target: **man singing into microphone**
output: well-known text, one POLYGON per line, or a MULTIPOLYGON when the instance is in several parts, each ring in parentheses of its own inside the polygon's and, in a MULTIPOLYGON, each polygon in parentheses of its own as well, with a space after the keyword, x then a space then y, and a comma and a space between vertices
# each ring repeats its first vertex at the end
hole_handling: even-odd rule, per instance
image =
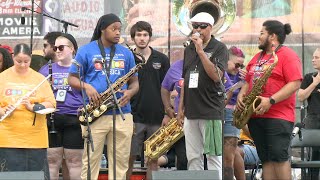
POLYGON ((183 125, 185 135, 186 147, 186 151, 188 162, 188 170, 204 170, 203 154, 207 154, 208 166, 208 170, 218 170, 220 176, 212 179, 222 179, 222 127, 221 120, 223 119, 224 103, 224 97, 222 93, 222 88, 220 82, 220 77, 223 77, 224 72, 227 65, 228 55, 228 51, 226 46, 214 38, 211 33, 214 23, 214 18, 208 13, 202 12, 195 15, 189 22, 192 27, 192 34, 191 38, 192 42, 184 51, 184 57, 182 77, 184 80, 184 84, 181 88, 181 93, 178 114, 177 118, 180 125, 183 125), (210 133, 214 136, 209 136, 210 133))

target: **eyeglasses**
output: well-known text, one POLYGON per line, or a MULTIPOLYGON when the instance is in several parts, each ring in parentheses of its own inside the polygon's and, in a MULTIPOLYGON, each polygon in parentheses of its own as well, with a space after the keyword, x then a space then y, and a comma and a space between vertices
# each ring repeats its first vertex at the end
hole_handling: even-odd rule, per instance
POLYGON ((192 24, 192 26, 194 29, 198 29, 200 26, 201 29, 205 29, 210 25, 206 23, 201 23, 203 24, 192 24))
POLYGON ((236 69, 240 68, 241 69, 245 67, 244 65, 239 63, 235 63, 235 67, 236 69))
POLYGON ((67 45, 58 45, 60 46, 55 46, 53 47, 53 51, 56 52, 58 48, 60 50, 58 51, 63 51, 65 46, 70 47, 67 45))

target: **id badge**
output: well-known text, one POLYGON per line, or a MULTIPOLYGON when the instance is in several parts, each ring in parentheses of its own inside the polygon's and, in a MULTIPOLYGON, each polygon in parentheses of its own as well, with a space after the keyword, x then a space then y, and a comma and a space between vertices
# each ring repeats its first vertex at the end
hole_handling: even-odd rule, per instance
POLYGON ((196 88, 198 87, 199 73, 198 71, 191 71, 190 73, 189 84, 189 88, 196 88))
POLYGON ((60 102, 64 102, 66 97, 66 92, 68 91, 64 90, 58 90, 56 96, 56 101, 60 102))

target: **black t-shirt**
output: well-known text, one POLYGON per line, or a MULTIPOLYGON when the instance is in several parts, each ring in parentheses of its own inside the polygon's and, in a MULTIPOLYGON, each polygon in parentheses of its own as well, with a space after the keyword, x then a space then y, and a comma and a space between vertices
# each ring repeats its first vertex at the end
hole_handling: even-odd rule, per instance
MULTIPOLYGON (((164 109, 161 97, 161 84, 170 66, 170 62, 167 56, 151 48, 152 52, 147 62, 143 67, 138 73, 139 85, 139 91, 131 100, 132 111, 133 117, 134 122, 149 124, 161 124, 162 120, 164 116, 164 109)), ((135 57, 136 63, 139 63, 141 60, 135 57)))
MULTIPOLYGON (((320 84, 318 84, 307 99, 308 104, 307 109, 307 113, 310 114, 320 114, 320 110, 319 112, 320 106, 320 84)), ((316 76, 317 74, 317 72, 312 73, 306 74, 301 84, 301 89, 306 89, 311 83, 312 85, 313 80, 312 76, 316 76)))
MULTIPOLYGON (((217 83, 210 78, 205 71, 201 61, 196 51, 194 44, 192 44, 185 48, 184 57, 183 75, 184 81, 184 98, 185 116, 189 119, 197 119, 214 120, 218 120, 223 119, 224 103, 224 98, 222 92, 223 91, 219 82, 217 83), (188 88, 189 84, 190 72, 196 69, 199 73, 198 84, 198 88, 188 88)), ((212 53, 210 60, 214 63, 217 62, 213 59, 216 58, 217 60, 219 69, 223 71, 227 67, 228 55, 227 47, 222 43, 212 37, 208 45, 204 50, 208 54, 212 53)), ((212 71, 216 71, 216 69, 212 69, 212 71)))

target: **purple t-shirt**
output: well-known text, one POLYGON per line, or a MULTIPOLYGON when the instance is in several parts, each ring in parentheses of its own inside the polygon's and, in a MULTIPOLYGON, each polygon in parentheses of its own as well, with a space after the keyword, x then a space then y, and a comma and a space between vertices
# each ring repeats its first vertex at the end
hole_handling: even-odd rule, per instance
MULTIPOLYGON (((239 73, 238 73, 235 75, 230 74, 226 72, 225 73, 225 84, 224 84, 227 92, 232 86, 233 85, 238 82, 241 81, 239 73)), ((233 96, 231 98, 228 104, 233 105, 237 104, 236 103, 237 97, 240 90, 241 89, 237 89, 235 90, 234 91, 233 96)))
POLYGON ((179 99, 180 99, 181 86, 183 85, 182 71, 183 65, 183 60, 178 60, 170 66, 169 70, 168 70, 164 79, 162 82, 162 87, 167 90, 169 91, 173 91, 174 89, 178 92, 178 96, 174 99, 175 112, 178 112, 179 99))
MULTIPOLYGON (((52 63, 52 83, 53 91, 56 98, 58 90, 62 95, 64 91, 66 94, 66 96, 64 101, 58 101, 57 99, 57 107, 58 111, 54 113, 59 114, 68 114, 77 115, 77 109, 81 106, 83 105, 82 101, 81 91, 72 88, 68 83, 69 67, 67 67, 61 66, 56 63, 52 63)), ((49 72, 49 68, 48 64, 40 68, 39 72, 45 76, 48 76, 49 72)))

